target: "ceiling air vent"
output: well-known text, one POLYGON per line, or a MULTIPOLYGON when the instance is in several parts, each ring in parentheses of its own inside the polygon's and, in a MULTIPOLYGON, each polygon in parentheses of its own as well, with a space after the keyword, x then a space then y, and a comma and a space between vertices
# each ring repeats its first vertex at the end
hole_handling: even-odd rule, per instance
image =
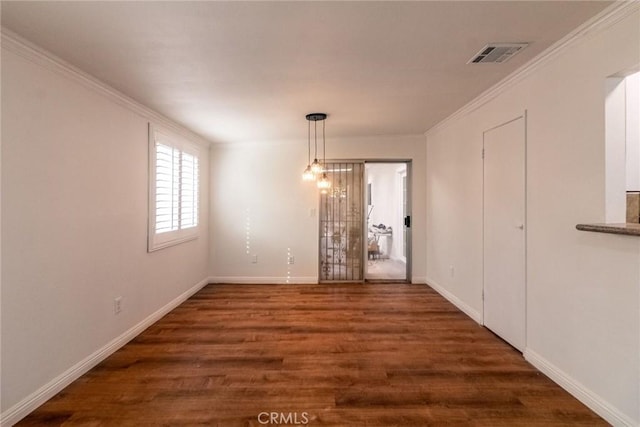
POLYGON ((529 43, 491 43, 486 46, 477 53, 468 63, 501 63, 505 62, 520 51, 526 47, 529 43))

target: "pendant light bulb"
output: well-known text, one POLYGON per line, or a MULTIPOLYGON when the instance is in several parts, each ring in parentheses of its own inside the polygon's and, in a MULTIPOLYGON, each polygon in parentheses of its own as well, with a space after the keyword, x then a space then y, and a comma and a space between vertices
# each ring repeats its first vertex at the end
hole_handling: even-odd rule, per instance
POLYGON ((312 170, 311 166, 309 165, 308 164, 306 168, 304 171, 302 176, 304 181, 312 181, 316 179, 316 176, 312 170))
POLYGON ((312 172, 315 174, 320 174, 323 172, 323 168, 321 164, 319 162, 317 158, 316 157, 310 167, 312 172))
POLYGON ((322 173, 322 177, 318 180, 317 185, 319 189, 323 190, 322 193, 326 195, 326 190, 330 188, 331 187, 331 183, 328 178, 326 172, 322 173))

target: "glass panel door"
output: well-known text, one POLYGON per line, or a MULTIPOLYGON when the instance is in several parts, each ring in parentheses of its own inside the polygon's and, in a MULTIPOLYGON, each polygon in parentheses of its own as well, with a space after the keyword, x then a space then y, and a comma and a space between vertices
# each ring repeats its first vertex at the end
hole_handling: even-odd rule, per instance
POLYGON ((369 202, 367 213, 366 239, 367 243, 367 261, 365 265, 365 281, 400 282, 405 283, 410 281, 411 259, 410 213, 411 209, 410 194, 410 161, 379 161, 365 161, 365 174, 368 185, 368 193, 366 198, 369 202))
POLYGON ((320 242, 319 246, 320 256, 320 282, 337 281, 364 281, 363 262, 363 247, 364 195, 363 188, 364 162, 338 162, 325 164, 328 177, 331 182, 331 187, 320 198, 320 242))

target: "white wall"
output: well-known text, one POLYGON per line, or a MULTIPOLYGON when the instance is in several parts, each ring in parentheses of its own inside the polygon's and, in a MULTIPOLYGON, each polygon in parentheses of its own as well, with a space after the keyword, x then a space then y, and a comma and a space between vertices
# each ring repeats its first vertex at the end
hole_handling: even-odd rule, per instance
POLYGON ((626 191, 640 191, 640 71, 625 78, 626 94, 626 174, 626 191))
POLYGON ((317 239, 317 210, 313 218, 309 211, 317 208, 313 196, 318 192, 311 187, 316 184, 303 182, 301 178, 302 171, 306 165, 306 145, 301 147, 284 144, 242 144, 238 145, 216 145, 211 147, 211 236, 211 251, 210 268, 213 276, 258 282, 284 281, 288 275, 302 281, 313 281, 317 275, 314 259, 317 243, 309 245, 305 239, 317 239), (286 264, 289 251, 296 261, 293 265, 286 264), (258 263, 252 263, 252 255, 257 255, 258 263))
MULTIPOLYGON (((222 281, 255 282, 284 282, 289 275, 292 282, 316 282, 318 275, 318 192, 314 183, 302 182, 301 175, 307 161, 307 146, 306 141, 270 142, 258 142, 239 145, 216 145, 211 148, 211 275, 222 281), (286 265, 288 248, 295 259, 295 265, 286 265), (250 250, 246 251, 247 221, 250 222, 249 238, 250 250), (251 257, 258 254, 258 263, 253 265, 251 257), (315 216, 309 216, 312 209, 316 210, 315 216)), ((413 214, 419 218, 425 218, 425 148, 423 136, 399 136, 395 137, 374 137, 327 140, 327 159, 402 159, 413 160, 413 214)), ((416 221, 413 228, 413 261, 412 280, 418 282, 425 280, 425 221, 416 221)), ((329 116, 326 126, 329 130, 332 122, 329 116)), ((305 126, 304 117, 301 117, 301 126, 305 126)))
POLYGON ((3 44, 2 59, 2 278, 1 313, 2 364, 1 407, 4 416, 31 399, 54 379, 96 352, 206 278, 208 274, 208 151, 205 146, 202 161, 203 204, 201 217, 203 234, 201 239, 147 254, 148 136, 147 119, 64 73, 54 71, 5 49, 3 44), (122 295, 122 313, 114 316, 114 299, 122 295))
POLYGON ((640 17, 637 9, 615 24, 590 33, 524 78, 473 111, 458 116, 427 133, 427 279, 473 310, 482 313, 482 131, 527 112, 527 340, 525 356, 596 409, 612 423, 637 425, 640 421, 639 405, 640 339, 640 238, 583 232, 575 230, 576 223, 602 222, 605 217, 604 104, 605 78, 640 63, 640 17), (456 265, 456 277, 449 275, 449 265, 456 265))

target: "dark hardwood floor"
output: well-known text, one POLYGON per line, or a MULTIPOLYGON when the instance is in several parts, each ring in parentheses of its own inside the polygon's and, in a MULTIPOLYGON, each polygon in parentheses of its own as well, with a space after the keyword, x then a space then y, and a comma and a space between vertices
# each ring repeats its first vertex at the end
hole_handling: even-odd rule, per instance
POLYGON ((180 425, 259 426, 270 420, 271 412, 282 425, 306 422, 311 426, 397 426, 445 424, 495 426, 606 425, 604 421, 526 362, 518 352, 467 317, 426 285, 209 285, 23 420, 19 425, 180 425))

